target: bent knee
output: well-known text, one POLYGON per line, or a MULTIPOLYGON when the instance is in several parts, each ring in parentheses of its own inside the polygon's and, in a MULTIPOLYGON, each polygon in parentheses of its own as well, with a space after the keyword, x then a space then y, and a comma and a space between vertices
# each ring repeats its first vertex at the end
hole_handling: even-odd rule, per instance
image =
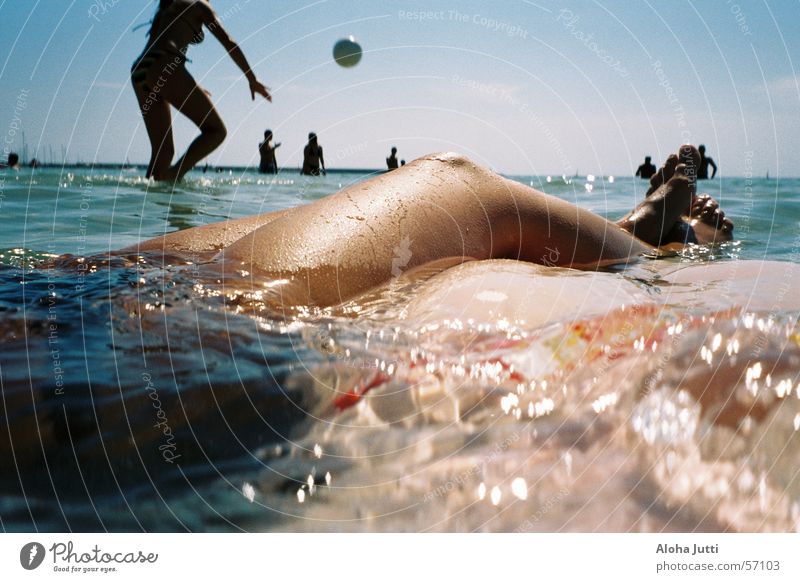
POLYGON ((212 139, 220 145, 227 137, 227 129, 222 121, 215 121, 203 125, 201 129, 202 133, 212 139))

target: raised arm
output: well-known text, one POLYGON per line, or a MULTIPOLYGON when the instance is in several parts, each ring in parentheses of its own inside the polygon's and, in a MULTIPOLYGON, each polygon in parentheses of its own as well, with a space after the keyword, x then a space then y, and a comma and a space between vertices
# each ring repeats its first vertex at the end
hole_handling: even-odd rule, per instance
POLYGON ((205 2, 199 3, 203 8, 204 24, 225 49, 235 63, 242 71, 245 75, 248 81, 251 93, 251 97, 254 101, 256 93, 260 94, 269 101, 273 101, 268 88, 258 81, 255 75, 251 69, 244 54, 238 45, 230 36, 225 29, 211 6, 205 2))

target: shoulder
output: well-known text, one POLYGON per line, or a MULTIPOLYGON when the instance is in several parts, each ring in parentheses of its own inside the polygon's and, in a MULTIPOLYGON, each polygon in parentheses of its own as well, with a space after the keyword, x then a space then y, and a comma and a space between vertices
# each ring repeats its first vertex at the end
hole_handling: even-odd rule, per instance
POLYGON ((216 19, 216 15, 212 7, 207 0, 191 0, 191 9, 197 14, 205 21, 214 20, 216 19))

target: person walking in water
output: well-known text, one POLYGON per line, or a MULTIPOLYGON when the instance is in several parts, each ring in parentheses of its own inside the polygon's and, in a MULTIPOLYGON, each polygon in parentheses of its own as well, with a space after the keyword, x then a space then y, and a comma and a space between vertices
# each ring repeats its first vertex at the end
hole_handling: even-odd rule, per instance
POLYGON ((272 130, 267 129, 264 134, 264 141, 259 146, 260 159, 259 172, 263 174, 278 174, 278 169, 276 159, 275 151, 282 143, 278 143, 272 146, 273 133, 272 130))
POLYGON ((247 78, 252 100, 258 94, 271 101, 269 89, 258 81, 239 46, 229 36, 207 0, 160 0, 148 34, 148 41, 142 54, 137 58, 132 67, 131 78, 150 142, 152 152, 146 175, 160 181, 178 181, 200 161, 216 149, 225 139, 227 131, 208 94, 187 71, 185 66, 188 45, 201 43, 204 38, 203 27, 207 28, 217 39, 247 78), (174 149, 170 106, 174 107, 192 121, 202 131, 180 158, 171 166, 174 149))
POLYGON ((323 153, 323 149, 318 143, 318 139, 316 133, 312 132, 308 134, 308 143, 304 149, 304 157, 303 166, 301 172, 304 175, 312 175, 317 176, 321 174, 326 175, 323 153))
POLYGON ((713 169, 710 179, 714 179, 717 172, 717 166, 712 158, 705 155, 706 149, 704 145, 700 145, 698 148, 700 155, 700 162, 697 179, 709 179, 708 170, 710 165, 713 169))
POLYGON ((651 163, 651 156, 646 156, 643 164, 639 166, 637 170, 635 175, 643 179, 649 179, 655 174, 657 170, 655 165, 651 163))
POLYGON ((393 170, 398 168, 397 149, 396 147, 392 147, 390 156, 386 158, 387 167, 389 171, 393 170))

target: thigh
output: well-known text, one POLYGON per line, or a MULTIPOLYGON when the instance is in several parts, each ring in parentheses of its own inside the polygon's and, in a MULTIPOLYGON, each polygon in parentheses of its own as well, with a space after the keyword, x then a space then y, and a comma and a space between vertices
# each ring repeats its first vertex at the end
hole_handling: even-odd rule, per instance
POLYGON ((163 92, 165 99, 200 128, 219 128, 224 127, 223 123, 207 93, 197 83, 185 67, 181 66, 172 73, 168 82, 165 86, 163 92))
POLYGON ((151 160, 147 177, 168 167, 174 151, 170 106, 157 90, 151 89, 148 85, 141 83, 134 83, 134 88, 152 150, 151 160))

